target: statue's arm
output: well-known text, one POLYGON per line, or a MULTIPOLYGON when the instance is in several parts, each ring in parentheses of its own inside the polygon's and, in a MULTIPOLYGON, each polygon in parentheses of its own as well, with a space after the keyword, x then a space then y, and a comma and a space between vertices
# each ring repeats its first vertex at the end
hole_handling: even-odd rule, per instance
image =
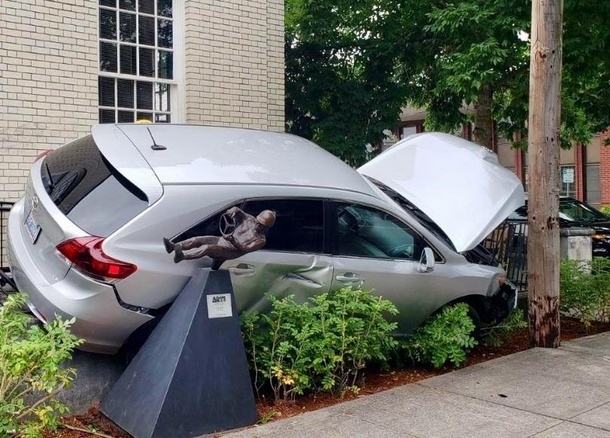
POLYGON ((247 242, 241 242, 237 239, 231 236, 230 242, 239 250, 243 252, 252 252, 260 249, 265 246, 266 241, 265 237, 261 236, 255 239, 251 239, 247 242))

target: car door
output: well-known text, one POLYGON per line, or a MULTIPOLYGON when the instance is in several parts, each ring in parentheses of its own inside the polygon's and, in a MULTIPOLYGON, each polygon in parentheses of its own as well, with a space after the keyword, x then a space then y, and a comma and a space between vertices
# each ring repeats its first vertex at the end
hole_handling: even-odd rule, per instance
POLYGON ((391 214, 378 209, 353 203, 332 202, 328 208, 330 238, 333 257, 334 272, 331 289, 349 286, 361 286, 366 289, 373 289, 375 293, 393 302, 400 312, 395 319, 399 324, 398 333, 410 333, 428 316, 445 303, 451 290, 451 274, 440 255, 435 251, 435 266, 433 272, 422 272, 418 270, 420 258, 424 248, 430 246, 423 237, 406 224, 391 214))
POLYGON ((323 254, 324 232, 324 204, 323 200, 307 199, 257 199, 246 201, 241 207, 246 213, 256 216, 263 210, 273 210, 276 214, 275 224, 267 231, 266 244, 262 249, 225 262, 222 267, 230 272, 238 309, 243 310, 254 310, 265 312, 271 308, 265 293, 280 298, 293 294, 298 302, 305 302, 310 296, 329 291, 332 279, 332 261, 329 255, 323 254))

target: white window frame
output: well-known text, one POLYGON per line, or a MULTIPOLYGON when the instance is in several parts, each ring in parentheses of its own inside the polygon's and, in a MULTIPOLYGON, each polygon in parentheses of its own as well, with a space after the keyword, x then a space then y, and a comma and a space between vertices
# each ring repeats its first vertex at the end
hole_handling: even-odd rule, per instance
MULTIPOLYGON (((140 13, 137 9, 139 4, 136 0, 136 11, 127 11, 118 8, 118 0, 115 8, 101 5, 98 0, 96 5, 98 17, 98 29, 97 34, 98 46, 98 80, 103 77, 115 79, 114 96, 115 106, 103 106, 98 101, 98 110, 113 110, 115 114, 115 119, 118 123, 118 110, 133 110, 134 116, 139 112, 152 113, 153 122, 156 114, 170 114, 171 123, 183 123, 185 119, 184 98, 184 2, 179 0, 172 0, 172 18, 157 15, 157 1, 155 0, 155 14, 140 13), (120 55, 118 49, 119 44, 136 47, 136 73, 139 72, 139 52, 137 48, 142 47, 157 50, 159 49, 173 53, 172 79, 158 78, 158 71, 155 67, 155 77, 141 76, 134 74, 127 74, 102 71, 100 67, 101 60, 100 42, 113 43, 117 45, 117 70, 120 70, 120 55), (133 108, 118 107, 118 79, 134 81, 134 88, 138 82, 149 82, 155 84, 168 84, 170 92, 170 111, 157 111, 153 87, 153 110, 137 110, 137 96, 134 89, 134 103, 133 108), (155 46, 141 45, 138 40, 134 43, 120 41, 119 12, 131 13, 137 16, 141 15, 151 17, 155 19, 154 34, 155 46), (99 29, 100 13, 102 9, 116 12, 117 33, 115 41, 101 38, 99 29), (158 47, 157 18, 172 21, 172 48, 158 47)), ((136 35, 139 31, 139 20, 136 19, 136 35)))

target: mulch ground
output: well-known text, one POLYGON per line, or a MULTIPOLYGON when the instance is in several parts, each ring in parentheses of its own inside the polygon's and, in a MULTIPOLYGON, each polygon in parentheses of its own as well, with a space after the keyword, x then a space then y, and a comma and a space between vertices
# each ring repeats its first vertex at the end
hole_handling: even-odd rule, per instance
MULTIPOLYGON (((330 406, 351 399, 362 397, 399 386, 415 382, 455 370, 453 366, 447 366, 440 369, 435 369, 427 367, 415 367, 386 371, 371 369, 366 370, 361 385, 361 389, 358 394, 348 393, 342 399, 328 394, 313 394, 297 398, 294 402, 271 403, 263 399, 257 403, 259 417, 264 421, 273 421, 330 406)), ((130 438, 130 435, 123 431, 98 411, 98 405, 93 405, 86 414, 67 417, 61 420, 67 427, 62 428, 55 432, 45 433, 45 438, 82 438, 96 436, 102 436, 116 438, 130 438)), ((529 339, 528 328, 515 332, 509 341, 498 347, 478 345, 471 352, 464 366, 468 366, 528 349, 529 345, 529 339)), ((610 324, 594 324, 588 330, 578 321, 562 317, 561 324, 561 341, 567 341, 589 335, 610 331, 610 324)))

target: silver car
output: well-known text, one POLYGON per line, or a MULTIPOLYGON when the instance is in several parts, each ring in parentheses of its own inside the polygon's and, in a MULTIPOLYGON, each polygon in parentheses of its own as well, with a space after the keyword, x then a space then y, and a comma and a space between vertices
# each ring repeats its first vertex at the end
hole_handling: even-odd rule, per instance
POLYGON ((82 349, 113 354, 135 334, 158 321, 196 270, 212 264, 208 257, 176 263, 163 245, 164 236, 177 243, 193 236, 218 236, 221 214, 235 206, 254 216, 263 210, 274 210, 276 217, 262 249, 225 262, 220 267, 230 272, 239 311, 268 310, 267 293, 279 296, 294 294, 302 301, 315 294, 350 285, 373 289, 399 307, 399 334, 409 334, 430 315, 449 303, 465 301, 479 320, 489 322, 502 320, 516 304, 516 291, 504 278, 504 271, 479 244, 487 234, 524 201, 521 183, 511 172, 499 165, 493 152, 456 137, 435 133, 422 134, 403 140, 356 171, 308 140, 283 133, 187 125, 95 125, 92 134, 66 145, 37 160, 32 166, 25 195, 11 210, 8 229, 12 273, 20 291, 29 294, 29 308, 43 322, 58 316, 77 318, 72 331, 86 341, 82 349))

